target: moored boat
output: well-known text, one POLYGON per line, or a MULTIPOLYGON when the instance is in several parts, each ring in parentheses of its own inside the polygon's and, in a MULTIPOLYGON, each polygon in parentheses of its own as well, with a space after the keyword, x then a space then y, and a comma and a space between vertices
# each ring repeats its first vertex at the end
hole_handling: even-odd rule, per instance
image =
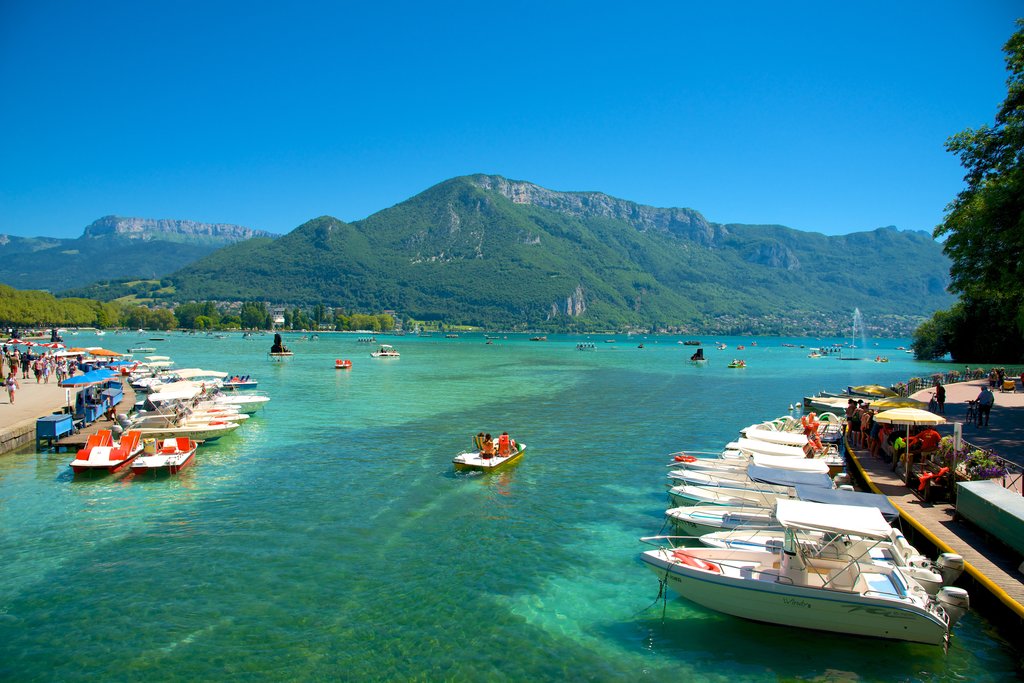
POLYGON ((710 505, 683 506, 666 510, 666 516, 681 532, 693 537, 698 537, 704 534, 725 530, 778 528, 778 523, 774 518, 772 509, 748 505, 710 505))
MULTIPOLYGON (((856 537, 878 543, 888 538, 890 527, 876 508, 829 505, 784 499, 776 503, 775 518, 785 531, 782 546, 757 549, 685 548, 662 547, 642 553, 641 560, 676 593, 710 609, 732 615, 780 625, 931 644, 944 644, 955 621, 968 609, 967 592, 951 587, 943 588, 934 598, 898 568, 860 560, 848 554, 816 552, 814 546, 799 542, 802 534, 827 534, 832 541, 856 537)), ((660 544, 666 542, 663 536, 643 540, 660 544)))
POLYGON ((234 375, 229 378, 224 380, 221 384, 221 388, 227 391, 256 389, 258 385, 258 381, 252 378, 248 375, 238 376, 240 375, 234 375))
POLYGON ((77 452, 76 457, 70 464, 74 474, 93 473, 111 474, 124 471, 143 450, 141 432, 137 430, 126 431, 116 443, 110 430, 100 430, 88 439, 85 447, 77 452))
POLYGON ((198 446, 197 442, 186 437, 178 437, 163 439, 145 439, 144 453, 133 462, 131 466, 132 472, 138 474, 164 474, 169 475, 176 474, 193 463, 198 446))

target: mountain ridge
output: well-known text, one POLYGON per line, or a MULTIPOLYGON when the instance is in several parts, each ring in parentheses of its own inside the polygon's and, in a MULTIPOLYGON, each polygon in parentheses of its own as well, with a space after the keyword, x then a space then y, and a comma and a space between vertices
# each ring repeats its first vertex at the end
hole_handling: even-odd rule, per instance
POLYGON ((530 183, 482 173, 445 180, 398 204, 349 224, 327 215, 307 222, 279 239, 254 246, 251 254, 241 245, 227 247, 170 275, 179 298, 257 299, 299 305, 321 303, 359 310, 395 310, 418 319, 436 319, 485 327, 550 326, 572 329, 643 325, 700 325, 717 318, 806 318, 859 308, 879 314, 920 317, 949 304, 948 265, 940 246, 924 234, 884 228, 841 236, 802 232, 786 227, 712 223, 693 209, 651 207, 597 192, 558 192, 530 183), (905 264, 894 272, 891 263, 905 264))
POLYGON ((249 239, 277 237, 268 232, 230 224, 216 224, 174 219, 153 219, 105 216, 87 226, 79 238, 22 237, 0 234, 0 282, 19 289, 36 289, 59 292, 113 277, 134 278, 160 278, 225 246, 249 239))

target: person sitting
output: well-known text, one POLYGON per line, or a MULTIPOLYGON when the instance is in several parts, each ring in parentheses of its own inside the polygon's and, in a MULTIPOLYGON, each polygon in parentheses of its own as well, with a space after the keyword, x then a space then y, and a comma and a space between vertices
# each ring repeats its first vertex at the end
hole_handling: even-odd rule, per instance
POLYGON ((510 437, 507 431, 503 431, 498 440, 498 457, 508 457, 511 453, 510 437))
POLYGON ((490 459, 494 457, 495 453, 495 447, 494 440, 488 432, 484 438, 483 446, 481 456, 484 459, 490 459))
POLYGON ((915 435, 910 437, 909 448, 911 455, 911 465, 917 456, 921 456, 922 461, 930 454, 937 450, 941 437, 934 428, 928 427, 915 435))

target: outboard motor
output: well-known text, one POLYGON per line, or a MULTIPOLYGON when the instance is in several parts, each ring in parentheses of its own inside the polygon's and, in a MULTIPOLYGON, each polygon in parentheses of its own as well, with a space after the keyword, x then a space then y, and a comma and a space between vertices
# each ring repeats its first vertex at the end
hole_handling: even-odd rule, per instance
POLYGON ((845 485, 850 485, 852 481, 850 474, 845 472, 842 472, 837 474, 833 477, 833 481, 837 488, 841 488, 845 485))
POLYGON ((952 628, 957 622, 970 608, 969 601, 969 596, 966 590, 952 586, 945 586, 939 592, 936 597, 937 601, 943 608, 949 618, 949 627, 952 628))
POLYGON ((954 583, 961 575, 966 567, 962 556, 954 553, 942 553, 938 557, 935 563, 938 571, 943 576, 943 583, 948 586, 954 583))

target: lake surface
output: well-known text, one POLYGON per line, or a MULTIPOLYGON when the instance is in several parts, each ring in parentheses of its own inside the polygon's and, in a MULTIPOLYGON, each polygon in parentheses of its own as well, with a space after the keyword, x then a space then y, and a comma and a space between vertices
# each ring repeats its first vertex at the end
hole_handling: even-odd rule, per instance
POLYGON ((745 425, 784 414, 806 394, 866 383, 888 384, 950 367, 917 362, 896 348, 907 340, 870 340, 864 356, 888 355, 890 363, 807 358, 808 349, 782 347, 783 342, 816 346, 835 340, 720 338, 730 349, 718 352, 705 336, 705 367, 687 362, 694 349, 675 337, 552 336, 546 343, 514 339, 378 337, 401 351, 400 359, 373 359, 358 335, 322 334, 315 342, 284 335, 295 356, 281 363, 267 360, 271 337, 169 335, 159 343, 136 333, 98 337, 83 333, 66 341, 123 351, 142 342, 179 365, 253 375, 273 400, 234 434, 200 449, 197 464, 179 477, 160 480, 104 479, 74 482, 68 467, 72 454, 22 452, 0 457, 0 679, 9 680, 441 680, 858 680, 987 681, 1013 677, 1015 656, 974 612, 959 623, 949 649, 767 626, 707 611, 676 597, 658 600, 658 579, 639 562, 639 537, 658 534, 664 525, 666 456, 677 449, 718 450, 745 425), (529 447, 520 464, 491 475, 453 473, 451 457, 470 446, 475 432, 506 430, 529 447), (351 358, 351 371, 334 370, 334 358, 351 358), (725 367, 734 356, 747 360, 746 370, 725 367), (595 351, 576 351, 578 341, 594 341, 595 351))

